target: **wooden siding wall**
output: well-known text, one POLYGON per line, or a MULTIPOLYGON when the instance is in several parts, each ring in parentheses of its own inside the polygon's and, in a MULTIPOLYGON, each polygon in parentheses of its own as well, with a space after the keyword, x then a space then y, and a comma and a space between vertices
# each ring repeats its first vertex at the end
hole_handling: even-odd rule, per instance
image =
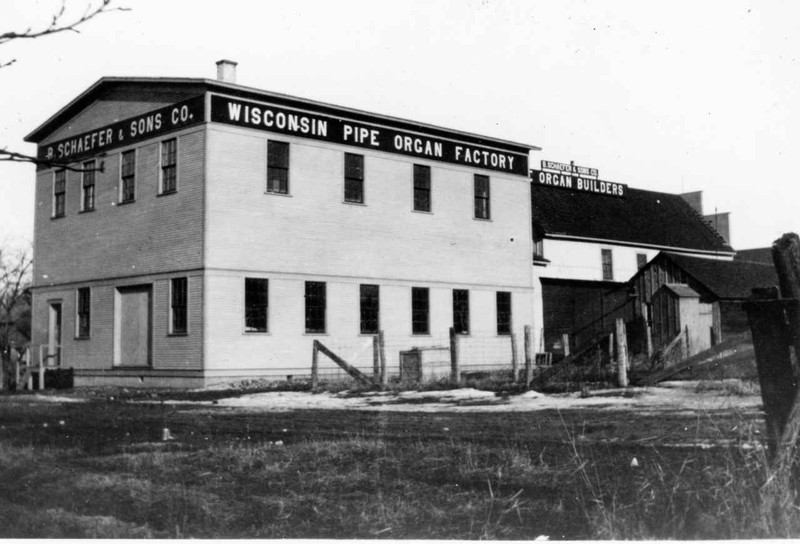
POLYGON ((145 142, 136 146, 136 202, 119 204, 120 156, 125 147, 97 160, 104 162, 104 172, 96 172, 95 189, 95 211, 81 213, 81 172, 67 172, 65 217, 52 219, 53 169, 37 173, 34 237, 34 287, 109 278, 124 277, 200 268, 202 264, 203 215, 204 135, 203 130, 195 128, 178 134, 178 190, 174 194, 158 196, 160 140, 145 142))
POLYGON ((188 276, 188 333, 183 336, 169 336, 170 278, 183 276, 179 273, 167 276, 142 276, 125 280, 86 282, 66 287, 43 288, 36 291, 33 296, 33 316, 32 345, 36 351, 39 345, 47 344, 48 309, 50 301, 60 301, 62 305, 62 366, 85 371, 107 371, 113 368, 115 291, 119 287, 138 285, 151 285, 153 296, 152 351, 152 367, 153 371, 178 370, 198 370, 202 369, 203 301, 203 277, 198 271, 188 276), (83 286, 91 289, 90 338, 76 339, 76 291, 83 286))
POLYGON ((397 372, 399 351, 413 347, 447 345, 452 318, 452 288, 470 289, 471 333, 461 344, 467 355, 464 366, 505 362, 510 366, 510 339, 496 336, 496 291, 512 291, 515 330, 521 341, 523 325, 532 324, 532 299, 530 197, 527 179, 491 173, 491 221, 473 220, 473 175, 484 171, 321 143, 280 135, 274 139, 290 143, 289 196, 265 194, 267 134, 258 131, 210 125, 208 131, 208 188, 206 218, 207 368, 210 377, 258 374, 279 376, 308 374, 312 340, 317 338, 354 364, 372 369, 372 337, 359 335, 359 283, 380 285, 381 328, 385 331, 390 372, 397 372), (243 333, 244 277, 264 277, 270 280, 270 332, 264 335, 243 333), (326 281, 328 330, 324 336, 304 334, 304 281, 326 281), (365 155, 365 205, 343 204, 344 151, 365 155), (411 286, 430 288, 431 335, 411 336, 411 286), (432 213, 412 212, 414 163, 431 166, 432 213))

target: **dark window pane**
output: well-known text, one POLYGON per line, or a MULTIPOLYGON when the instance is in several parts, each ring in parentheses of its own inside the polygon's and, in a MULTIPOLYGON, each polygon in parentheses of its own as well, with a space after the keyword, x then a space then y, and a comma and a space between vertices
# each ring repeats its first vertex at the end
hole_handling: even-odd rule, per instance
POLYGON ((377 334, 379 331, 379 285, 360 285, 360 321, 361 325, 360 329, 362 334, 377 334))
POLYGON ((419 211, 424 211, 429 212, 431 209, 431 175, 430 166, 414 165, 414 210, 419 211))
POLYGON ((82 195, 82 211, 89 211, 94 209, 95 181, 95 160, 83 162, 82 167, 84 171, 82 174, 82 186, 83 190, 82 195))
POLYGON ((469 290, 453 290, 453 324, 456 334, 469 334, 469 290))
POLYGON ((360 155, 345 153, 345 202, 364 203, 364 157, 360 155))
POLYGON ((603 280, 613 280, 613 268, 612 253, 610 249, 601 249, 602 261, 602 268, 603 280))
POLYGON ((642 253, 637 253, 637 268, 640 269, 647 265, 647 255, 642 253))
POLYGON ((325 333, 326 296, 326 284, 323 282, 305 282, 305 311, 306 333, 325 333))
POLYGON ((77 308, 78 326, 77 336, 81 338, 86 338, 90 336, 90 288, 80 288, 78 292, 77 308))
POLYGON ((171 291, 172 333, 178 334, 187 332, 187 316, 188 280, 185 278, 175 278, 171 280, 171 291))
POLYGON ((289 153, 289 144, 284 142, 268 141, 267 176, 267 192, 283 194, 288 194, 289 153))
POLYGON ((122 153, 121 178, 122 183, 121 196, 121 201, 124 202, 133 201, 135 194, 135 149, 122 153))
POLYGON ((496 298, 497 314, 497 335, 507 335, 511 334, 511 292, 497 292, 496 298))
POLYGON ((474 214, 475 218, 484 219, 490 219, 490 182, 488 176, 480 175, 474 175, 474 214))
POLYGON ((162 175, 162 194, 176 191, 177 169, 177 139, 171 139, 166 141, 162 142, 162 155, 161 159, 162 175))
POLYGON ((428 288, 420 288, 414 287, 412 290, 412 334, 429 334, 429 292, 428 288))
POLYGON ((267 332, 268 328, 268 279, 260 278, 245 278, 245 332, 267 332))
POLYGON ((60 170, 55 173, 54 188, 54 202, 53 211, 54 217, 63 217, 65 214, 66 190, 66 170, 60 170))

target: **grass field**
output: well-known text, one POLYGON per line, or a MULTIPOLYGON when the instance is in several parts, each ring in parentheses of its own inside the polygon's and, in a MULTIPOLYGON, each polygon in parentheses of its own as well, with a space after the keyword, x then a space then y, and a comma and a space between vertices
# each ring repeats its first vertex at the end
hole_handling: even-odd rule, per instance
MULTIPOLYGON (((43 402, 30 395, 0 396, 0 537, 394 538, 531 539, 543 535, 553 539, 746 538, 800 536, 797 511, 791 506, 777 523, 762 511, 758 490, 767 478, 758 436, 764 431, 758 410, 651 411, 621 410, 545 410, 534 412, 443 413, 327 410, 257 411, 206 405, 134 401, 147 395, 104 392, 84 395, 84 402, 43 402), (163 427, 168 427, 176 440, 162 441, 163 427)), ((724 386, 730 395, 753 395, 752 389, 724 386)))

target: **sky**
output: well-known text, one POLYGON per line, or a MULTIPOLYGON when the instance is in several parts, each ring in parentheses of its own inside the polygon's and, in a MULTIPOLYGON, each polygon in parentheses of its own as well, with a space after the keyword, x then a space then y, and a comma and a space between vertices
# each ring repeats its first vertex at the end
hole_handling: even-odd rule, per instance
MULTIPOLYGON (((644 189, 676 193, 703 190, 704 213, 731 212, 731 244, 737 249, 768 246, 784 233, 800 231, 796 198, 800 169, 796 156, 800 143, 800 32, 796 32, 800 6, 797 2, 721 0, 672 2, 539 0, 263 1, 113 0, 113 5, 130 9, 101 15, 80 28, 80 33, 64 33, 0 45, 0 62, 18 59, 0 72, 0 147, 35 155, 35 147, 22 138, 103 76, 182 77, 215 78, 217 59, 238 61, 238 84, 538 146, 543 151, 530 154, 533 168, 543 159, 597 168, 600 178, 644 189)), ((0 240, 33 240, 34 166, 0 161, 0 240)), ((0 32, 42 28, 61 7, 59 0, 4 0, 0 32)), ((91 1, 67 0, 65 20, 79 16, 91 1)))

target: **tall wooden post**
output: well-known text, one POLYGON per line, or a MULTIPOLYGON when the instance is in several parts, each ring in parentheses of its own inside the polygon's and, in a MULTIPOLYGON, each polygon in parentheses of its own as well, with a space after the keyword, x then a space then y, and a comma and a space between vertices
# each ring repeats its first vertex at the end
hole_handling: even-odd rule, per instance
POLYGON ((312 347, 312 355, 311 378, 311 386, 312 390, 316 390, 318 386, 318 341, 314 339, 312 347))
POLYGON ((377 334, 372 337, 373 339, 373 378, 376 383, 378 383, 380 379, 380 354, 379 341, 379 337, 377 334))
POLYGON ((570 354, 570 338, 568 333, 563 333, 562 336, 562 341, 564 353, 565 358, 569 356, 570 354))
POLYGON ((460 385, 461 380, 460 377, 460 373, 458 353, 458 342, 456 333, 454 327, 449 328, 450 342, 451 370, 451 382, 456 385, 460 385))
POLYGON ((512 357, 512 377, 515 384, 519 379, 519 363, 517 351, 517 345, 516 334, 512 332, 510 336, 511 347, 512 357))
POLYGON ((622 318, 616 318, 616 324, 617 352, 617 369, 618 385, 621 387, 628 387, 627 368, 628 364, 627 343, 626 328, 622 318))
POLYGON ((641 303, 641 310, 643 325, 643 329, 645 332, 646 350, 648 361, 652 359, 653 355, 653 351, 652 332, 648 320, 648 312, 646 303, 641 303))
MULTIPOLYGON (((6 380, 5 375, 5 366, 6 358, 4 353, 0 353, 0 391, 4 390, 6 380)), ((8 349, 8 359, 10 364, 10 349, 8 349)))
POLYGON ((379 382, 381 388, 385 388, 388 382, 388 378, 386 358, 385 351, 385 340, 384 331, 380 329, 378 336, 379 353, 380 365, 380 377, 379 382))
POLYGON ((531 326, 527 325, 524 328, 524 340, 525 362, 525 383, 527 389, 533 380, 533 365, 531 349, 532 345, 531 330, 531 326))
POLYGON ((608 349, 609 361, 613 363, 614 359, 614 334, 613 332, 609 334, 608 339, 608 349))

